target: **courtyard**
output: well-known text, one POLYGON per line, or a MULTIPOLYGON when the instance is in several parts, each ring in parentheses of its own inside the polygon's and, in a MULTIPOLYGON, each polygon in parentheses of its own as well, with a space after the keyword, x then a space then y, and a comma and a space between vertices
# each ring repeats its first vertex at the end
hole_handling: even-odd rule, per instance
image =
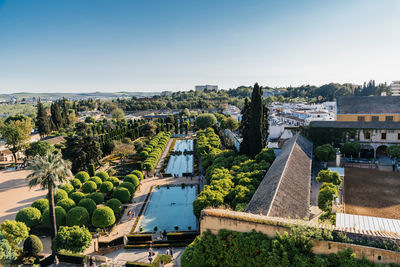
POLYGON ((400 173, 389 171, 381 171, 376 169, 356 168, 345 168, 344 195, 344 213, 351 214, 397 219, 400 219, 400 173))

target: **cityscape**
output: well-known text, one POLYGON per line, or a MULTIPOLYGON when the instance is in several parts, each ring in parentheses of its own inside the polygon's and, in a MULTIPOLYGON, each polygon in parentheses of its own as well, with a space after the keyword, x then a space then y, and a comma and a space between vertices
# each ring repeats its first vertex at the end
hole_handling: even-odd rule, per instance
POLYGON ((185 267, 234 266, 400 266, 400 70, 399 35, 394 34, 400 26, 400 4, 395 0, 383 1, 260 1, 147 1, 109 0, 49 1, 0 1, 0 186, 0 266, 181 266, 185 267))

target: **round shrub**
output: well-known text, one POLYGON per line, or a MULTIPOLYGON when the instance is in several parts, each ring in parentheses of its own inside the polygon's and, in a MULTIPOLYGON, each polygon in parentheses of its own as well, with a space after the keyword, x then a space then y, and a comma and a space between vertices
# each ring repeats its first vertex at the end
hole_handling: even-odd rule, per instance
POLYGON ((96 227, 102 228, 107 227, 115 223, 115 217, 114 213, 112 209, 106 206, 104 207, 100 207, 96 209, 93 213, 92 220, 92 224, 95 228, 96 227))
POLYGON ((70 198, 66 199, 63 199, 58 202, 57 203, 56 205, 61 207, 67 212, 71 209, 75 207, 76 205, 74 201, 75 200, 70 199, 70 198))
POLYGON ((54 197, 54 202, 56 203, 61 200, 64 199, 68 198, 68 194, 65 190, 61 189, 57 189, 55 194, 54 197))
POLYGON ((112 182, 106 181, 107 182, 103 182, 100 187, 100 192, 107 194, 111 192, 112 191, 114 186, 113 186, 112 182))
POLYGON ((119 200, 123 203, 125 203, 129 202, 130 198, 130 195, 129 190, 123 187, 118 187, 114 192, 112 196, 113 198, 117 198, 119 200))
POLYGON ((139 157, 143 160, 147 158, 148 156, 148 152, 146 151, 142 151, 139 153, 139 157))
POLYGON ((139 185, 139 179, 136 175, 132 174, 127 175, 125 176, 123 181, 126 182, 132 183, 133 184, 135 188, 139 185))
POLYGON ((73 225, 81 226, 85 225, 89 220, 89 213, 86 208, 82 207, 74 207, 67 213, 66 222, 67 226, 75 226, 73 225))
POLYGON ((67 194, 72 193, 70 192, 74 191, 74 187, 70 184, 62 184, 64 185, 60 185, 57 187, 67 192, 67 194))
POLYGON ((121 211, 122 207, 122 202, 115 198, 113 198, 111 199, 106 202, 106 206, 110 207, 114 212, 115 213, 117 213, 121 211))
POLYGON ((133 195, 135 191, 135 187, 132 183, 128 182, 124 182, 122 183, 121 183, 119 187, 123 187, 128 189, 130 194, 133 195))
POLYGON ((35 201, 34 201, 31 206, 31 207, 36 208, 41 212, 42 215, 44 211, 49 207, 49 203, 48 199, 39 199, 35 201))
POLYGON ((79 203, 81 200, 85 198, 85 197, 84 193, 80 192, 75 192, 71 194, 70 197, 75 203, 79 203))
POLYGON ((99 173, 98 171, 95 175, 101 179, 102 181, 106 181, 107 178, 109 178, 109 176, 107 172, 101 171, 99 173))
POLYGON ((90 176, 87 172, 83 171, 78 172, 75 176, 75 178, 79 179, 81 183, 85 183, 90 177, 90 176))
POLYGON ((144 177, 142 172, 138 170, 135 170, 130 173, 132 174, 139 178, 139 180, 143 180, 144 177))
POLYGON ((98 192, 95 192, 91 194, 87 197, 93 200, 96 204, 100 204, 104 202, 104 196, 103 194, 98 192))
POLYGON ((92 181, 96 183, 97 187, 98 187, 100 186, 102 182, 101 178, 97 177, 98 176, 94 176, 92 177, 87 181, 92 181))
POLYGON ((92 192, 96 191, 97 187, 96 183, 92 181, 90 181, 86 182, 83 186, 82 189, 84 193, 92 193, 92 192))
POLYGON ((43 250, 43 245, 40 239, 35 235, 28 235, 30 236, 26 239, 25 240, 23 244, 23 251, 26 256, 35 256, 42 252, 43 250))
POLYGON ((120 182, 120 180, 116 177, 111 177, 106 180, 110 182, 116 187, 119 186, 120 182))
POLYGON ((92 214, 93 212, 96 208, 96 203, 93 199, 87 198, 85 198, 81 200, 78 204, 78 206, 83 207, 90 213, 88 214, 92 214))
MULTIPOLYGON (((66 216, 66 212, 62 207, 58 206, 56 206, 55 209, 56 220, 56 224, 57 226, 61 226, 65 225, 66 216)), ((49 209, 46 209, 43 214, 42 219, 42 224, 47 227, 50 227, 50 220, 49 213, 49 209)))
POLYGON ((39 209, 32 207, 26 207, 28 208, 24 208, 19 211, 16 216, 16 221, 25 223, 27 225, 25 226, 31 227, 36 226, 40 221, 41 217, 41 213, 39 209))
POLYGON ((82 186, 82 184, 80 180, 75 178, 76 179, 72 179, 71 178, 70 183, 75 189, 80 189, 82 186))

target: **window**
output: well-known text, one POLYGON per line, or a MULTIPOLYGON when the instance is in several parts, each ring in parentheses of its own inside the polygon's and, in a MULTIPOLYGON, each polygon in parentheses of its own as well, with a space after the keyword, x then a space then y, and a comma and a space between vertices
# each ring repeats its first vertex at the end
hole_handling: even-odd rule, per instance
MULTIPOLYGON (((365 132, 364 137, 365 135, 365 139, 369 139, 367 140, 371 139, 371 135, 370 132, 365 132)), ((400 134, 399 135, 400 137, 400 134)))
POLYGON ((365 120, 364 116, 358 116, 358 121, 365 121, 365 120))
POLYGON ((381 133, 381 138, 382 140, 386 140, 386 133, 381 133))
POLYGON ((375 121, 373 122, 378 121, 379 121, 379 116, 372 116, 372 121, 375 121))
POLYGON ((398 140, 400 140, 400 133, 398 133, 398 140))
POLYGON ((386 121, 393 121, 393 116, 386 116, 386 121))

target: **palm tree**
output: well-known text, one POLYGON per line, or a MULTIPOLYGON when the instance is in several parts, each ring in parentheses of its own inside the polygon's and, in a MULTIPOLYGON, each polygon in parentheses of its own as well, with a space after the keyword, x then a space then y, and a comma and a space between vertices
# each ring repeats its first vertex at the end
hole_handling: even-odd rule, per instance
POLYGON ((62 159, 61 153, 53 153, 49 152, 44 156, 37 155, 30 163, 30 169, 34 171, 26 178, 29 179, 29 187, 39 186, 43 189, 48 189, 49 207, 49 213, 51 229, 51 237, 54 238, 57 233, 57 229, 55 213, 54 190, 57 184, 63 183, 67 181, 69 177, 73 176, 70 170, 70 162, 62 159))

